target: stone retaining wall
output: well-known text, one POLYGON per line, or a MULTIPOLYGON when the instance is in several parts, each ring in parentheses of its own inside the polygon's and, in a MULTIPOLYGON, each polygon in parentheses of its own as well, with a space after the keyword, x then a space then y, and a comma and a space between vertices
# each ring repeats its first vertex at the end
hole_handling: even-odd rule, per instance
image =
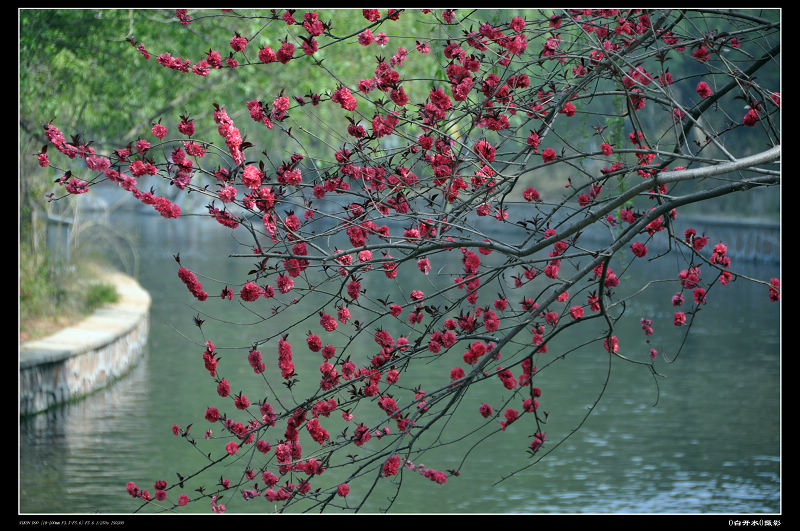
POLYGON ((36 414, 57 405, 84 397, 108 385, 128 372, 144 355, 149 329, 150 295, 132 278, 119 272, 105 272, 98 280, 115 285, 119 298, 118 302, 104 306, 79 323, 47 337, 21 344, 19 355, 19 393, 20 415, 36 414))

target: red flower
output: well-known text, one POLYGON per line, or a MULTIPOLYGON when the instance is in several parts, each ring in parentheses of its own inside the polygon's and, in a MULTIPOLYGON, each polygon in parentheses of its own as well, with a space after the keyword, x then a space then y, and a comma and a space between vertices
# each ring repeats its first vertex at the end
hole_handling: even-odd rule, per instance
POLYGON ((397 474, 401 464, 401 460, 399 456, 395 455, 386 460, 382 468, 382 472, 385 477, 393 476, 397 474))
POLYGON ((191 18, 188 14, 188 9, 176 9, 176 17, 178 18, 181 25, 187 25, 191 22, 191 18))
POLYGON ((133 497, 138 497, 140 493, 140 491, 134 482, 130 481, 126 484, 126 488, 129 494, 133 497))
POLYGON ((643 243, 639 242, 634 242, 631 247, 633 252, 635 256, 640 257, 644 257, 647 253, 647 248, 643 243))
POLYGON ((268 64, 273 62, 277 60, 275 52, 268 46, 265 46, 259 51, 258 56, 259 60, 263 63, 268 64))
POLYGON ((307 344, 309 348, 312 352, 319 352, 322 348, 322 343, 321 339, 318 335, 311 333, 307 337, 307 344))
POLYGON ((358 36, 358 40, 359 44, 363 46, 367 46, 374 41, 374 37, 370 29, 368 28, 361 32, 358 36))
POLYGON ((178 127, 179 132, 187 136, 192 136, 195 131, 194 121, 188 119, 184 117, 179 124, 178 127))
POLYGON ((320 324, 325 330, 329 332, 334 330, 338 327, 336 320, 331 316, 327 314, 321 314, 320 324))
POLYGON ((306 55, 313 55, 318 49, 318 43, 316 39, 311 38, 310 40, 303 39, 303 44, 302 42, 301 48, 306 55))
POLYGON ((206 409, 205 417, 209 422, 216 422, 220 417, 218 409, 213 407, 210 407, 206 409))
POLYGON ((235 405, 238 409, 243 410, 248 408, 250 404, 249 399, 244 394, 238 394, 234 399, 235 405))
POLYGON ((295 47, 292 43, 286 42, 281 46, 276 55, 277 60, 283 64, 285 64, 293 57, 295 47))
POLYGON ((699 304, 704 303, 705 301, 706 290, 703 288, 697 288, 693 290, 693 295, 696 303, 699 304))
POLYGON ((243 51, 246 47, 248 42, 246 38, 237 34, 230 39, 230 46, 235 52, 239 51, 243 51))
POLYGON ((619 342, 616 336, 612 336, 604 340, 604 348, 610 353, 614 353, 618 352, 619 348, 619 342))
POLYGON ((540 142, 540 139, 537 133, 533 132, 531 132, 526 141, 527 144, 535 150, 537 150, 540 142))
POLYGON ((280 339, 278 343, 279 362, 278 364, 284 379, 290 379, 294 374, 294 368, 291 344, 283 339, 280 339))
POLYGON ((530 445, 531 451, 536 451, 542 445, 546 438, 544 433, 538 431, 534 436, 534 437, 530 445))
POLYGON ((488 141, 483 140, 479 140, 475 145, 473 150, 475 154, 490 162, 495 161, 495 148, 491 146, 488 141))
POLYGON ((252 282, 247 282, 243 287, 240 292, 240 297, 244 300, 249 302, 254 301, 263 294, 263 289, 254 283, 252 282))
POLYGON ((167 128, 164 126, 160 124, 154 124, 152 128, 152 134, 158 138, 163 138, 166 136, 167 132, 167 128))
POLYGON ((455 381, 459 380, 465 376, 465 373, 462 367, 455 367, 451 370, 450 375, 451 381, 455 381))
POLYGON ((531 187, 527 187, 523 192, 523 198, 530 202, 533 201, 539 201, 540 199, 538 191, 531 187))
POLYGON ((777 278, 770 279, 769 294, 770 300, 773 302, 777 302, 780 298, 780 280, 777 278))
POLYGON ((556 152, 551 148, 546 148, 542 153, 542 158, 545 163, 551 162, 556 159, 556 152))
POLYGON ((696 89, 697 94, 701 96, 702 98, 706 98, 714 94, 713 93, 710 88, 708 84, 704 81, 700 81, 697 86, 696 89))
MULTIPOLYGON (((522 17, 518 16, 514 16, 509 24, 510 28, 516 32, 521 32, 525 28, 526 22, 522 17)), ((559 20, 561 19, 556 19, 559 20)))
POLYGON ((743 120, 744 125, 750 127, 754 126, 758 122, 759 118, 758 112, 754 108, 750 108, 744 117, 743 120))
POLYGON ((195 298, 201 301, 205 301, 209 295, 203 290, 202 284, 197 279, 194 273, 189 270, 179 266, 178 275, 179 277, 184 283, 195 298))
POLYGON ((251 366, 256 374, 262 374, 265 370, 265 363, 262 361, 261 352, 253 348, 248 354, 248 361, 251 366))
POLYGON ((386 331, 381 329, 374 334, 374 338, 375 342, 383 348, 390 348, 394 347, 395 343, 391 335, 386 331))
POLYGON ((351 111, 355 110, 357 103, 355 98, 347 87, 341 87, 333 92, 331 96, 331 101, 335 102, 340 104, 342 108, 346 110, 351 111))
POLYGON ((356 428, 354 432, 353 441, 356 446, 361 446, 367 442, 371 439, 372 435, 367 427, 363 424, 359 424, 356 428))
POLYGON ((504 432, 508 425, 516 421, 519 415, 518 411, 517 411, 512 408, 508 408, 504 413, 506 420, 504 421, 500 421, 501 428, 504 432))
POLYGON ((709 59, 710 55, 707 49, 704 45, 702 45, 695 50, 692 55, 696 59, 700 62, 705 63, 709 59))

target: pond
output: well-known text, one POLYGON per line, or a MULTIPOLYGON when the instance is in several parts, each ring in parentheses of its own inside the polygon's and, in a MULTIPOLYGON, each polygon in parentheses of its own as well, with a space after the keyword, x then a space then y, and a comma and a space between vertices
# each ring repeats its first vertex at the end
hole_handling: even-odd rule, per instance
MULTIPOLYGON (((444 445, 423 456, 427 465, 440 470, 460 467, 461 474, 438 486, 415 474, 403 478, 404 488, 391 507, 393 513, 772 513, 781 511, 780 306, 769 302, 765 287, 740 280, 728 287, 715 289, 675 364, 656 363, 663 378, 656 379, 642 366, 614 361, 597 348, 576 350, 559 362, 547 365, 556 355, 541 359, 542 407, 548 411, 546 457, 535 464, 525 453, 524 438, 496 436, 476 446, 462 467, 460 449, 444 445), (601 400, 587 418, 587 413, 602 389, 610 368, 610 380, 601 400), (559 444, 555 444, 580 424, 581 428, 559 444)), ((152 295, 151 330, 145 359, 124 379, 86 399, 21 421, 19 437, 20 513, 131 513, 140 506, 124 490, 128 480, 150 490, 156 478, 175 483, 176 474, 195 470, 204 458, 171 431, 172 424, 195 424, 194 433, 200 440, 207 425, 201 415, 215 398, 201 360, 203 340, 192 320, 197 315, 206 320, 202 331, 220 347, 221 358, 226 358, 225 345, 243 345, 263 335, 258 326, 242 328, 224 322, 254 322, 258 319, 233 301, 229 315, 211 311, 194 300, 178 281, 175 254, 209 286, 238 282, 252 266, 251 260, 231 261, 226 255, 243 250, 226 229, 207 232, 208 222, 189 217, 166 221, 156 216, 123 213, 113 217, 117 227, 134 233, 138 241, 139 281, 152 295)), ((631 318, 620 323, 619 336, 640 338, 639 317, 648 316, 665 329, 672 310, 663 304, 675 286, 655 287, 652 295, 628 308, 631 318)), ((665 265, 653 262, 647 271, 627 271, 626 281, 642 282, 644 273, 674 279, 675 260, 665 265)), ((362 512, 381 512, 394 492, 389 484, 376 490, 362 512)), ((230 504, 238 511, 270 513, 276 508, 262 497, 245 503, 240 498, 230 504)), ((739 272, 759 278, 778 276, 779 265, 740 265, 739 272)), ((497 399, 498 389, 471 397, 463 407, 497 399)), ((219 476, 240 474, 238 464, 214 472, 219 476)), ((210 506, 187 506, 193 512, 208 512, 210 506)), ((328 482, 341 471, 331 469, 324 478, 328 482)), ((240 362, 242 379, 250 369, 240 362)), ((356 498, 358 485, 351 485, 351 492, 356 498)), ((304 337, 306 328, 293 334, 304 337)), ((558 352, 557 342, 548 351, 558 352)))

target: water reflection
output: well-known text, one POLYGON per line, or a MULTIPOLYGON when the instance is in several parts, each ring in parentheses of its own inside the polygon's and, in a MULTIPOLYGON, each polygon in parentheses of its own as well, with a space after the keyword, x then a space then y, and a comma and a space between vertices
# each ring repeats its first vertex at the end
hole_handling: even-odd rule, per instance
POLYGON ((95 393, 83 400, 62 406, 23 420, 20 426, 20 511, 37 513, 46 512, 72 512, 89 513, 114 511, 108 508, 119 507, 119 495, 124 492, 124 483, 120 485, 120 478, 133 470, 137 461, 142 458, 141 447, 150 443, 151 435, 135 429, 145 423, 146 411, 141 406, 151 394, 148 372, 148 356, 146 352, 139 363, 124 377, 109 387, 95 393))

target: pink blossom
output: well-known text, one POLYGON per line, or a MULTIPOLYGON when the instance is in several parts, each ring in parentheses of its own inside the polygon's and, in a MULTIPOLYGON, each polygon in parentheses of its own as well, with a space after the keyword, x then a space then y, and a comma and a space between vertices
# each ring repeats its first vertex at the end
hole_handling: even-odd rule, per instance
POLYGON ((700 81, 697 85, 696 90, 697 94, 701 96, 702 98, 706 98, 714 94, 713 93, 710 88, 708 84, 704 81, 700 81))
POLYGON ((780 300, 780 280, 777 278, 770 279, 769 294, 770 299, 772 302, 776 302, 780 300))
POLYGON ((639 242, 634 242, 631 247, 633 252, 635 256, 640 257, 644 257, 647 253, 647 247, 643 243, 639 242))
POLYGON ((231 47, 235 52, 242 51, 246 48, 248 42, 246 38, 237 34, 230 39, 229 43, 231 47))
POLYGON ((398 472, 401 464, 401 460, 399 456, 394 455, 387 459, 382 468, 382 472, 385 477, 396 475, 398 472))
POLYGON ((580 306, 574 306, 570 308, 570 314, 573 318, 574 319, 579 319, 584 316, 584 311, 582 307, 580 306))
POLYGON ((264 290, 259 286, 252 282, 247 282, 242 288, 240 292, 240 297, 245 301, 251 302, 256 300, 262 295, 264 290))
POLYGON ((754 109, 750 108, 745 115, 743 119, 744 125, 750 127, 754 126, 759 120, 759 116, 758 112, 754 109))

